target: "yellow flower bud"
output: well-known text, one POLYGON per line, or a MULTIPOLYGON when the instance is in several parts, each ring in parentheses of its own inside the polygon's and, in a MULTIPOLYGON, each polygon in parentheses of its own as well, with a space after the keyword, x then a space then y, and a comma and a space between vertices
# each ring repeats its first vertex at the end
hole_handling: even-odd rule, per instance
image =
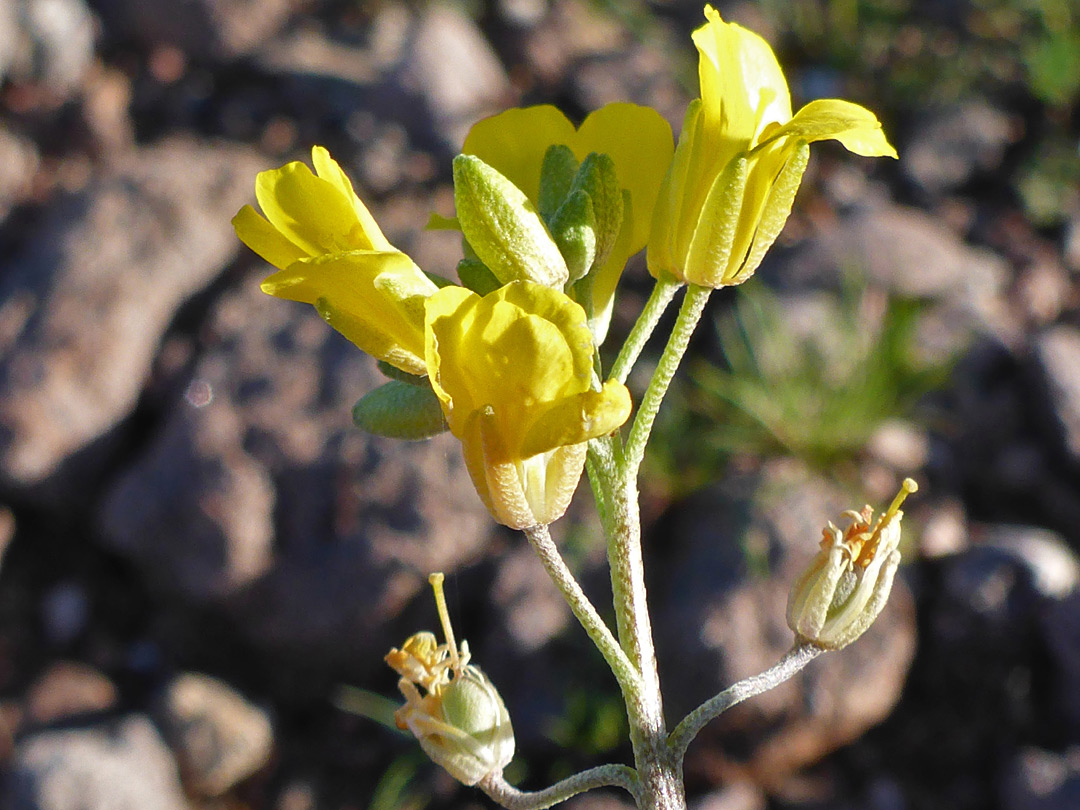
POLYGON ((913 479, 905 479, 901 489, 888 510, 874 522, 872 509, 867 505, 862 512, 848 511, 843 514, 851 521, 843 532, 830 522, 824 530, 820 551, 791 589, 787 610, 787 622, 799 639, 830 650, 839 650, 859 637, 875 620, 887 600, 900 559, 898 548, 902 513, 898 508, 907 496, 918 489, 913 479))
POLYGON ((479 668, 471 665, 467 644, 463 641, 459 652, 455 642, 442 590, 443 574, 435 573, 428 578, 435 592, 440 618, 447 641, 440 646, 431 632, 417 633, 406 640, 401 649, 393 648, 384 660, 402 676, 399 687, 407 702, 395 714, 397 725, 415 736, 428 756, 465 785, 474 785, 491 773, 500 773, 513 758, 515 742, 508 712, 498 692, 479 668))
POLYGON ((700 99, 690 104, 671 166, 662 184, 653 216, 647 251, 649 271, 657 277, 666 272, 685 282, 713 288, 741 283, 752 274, 784 226, 808 159, 807 143, 833 138, 857 155, 897 157, 874 114, 859 105, 834 99, 812 101, 792 116, 789 89, 772 49, 760 36, 735 24, 725 23, 711 6, 705 6, 706 23, 692 35, 699 54, 700 99))

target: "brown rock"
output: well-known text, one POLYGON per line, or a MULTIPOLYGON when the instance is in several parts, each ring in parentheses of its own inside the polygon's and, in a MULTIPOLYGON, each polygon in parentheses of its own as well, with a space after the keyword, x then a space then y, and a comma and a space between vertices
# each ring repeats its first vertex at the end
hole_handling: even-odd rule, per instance
POLYGON ((185 395, 177 400, 160 433, 111 489, 99 518, 105 542, 138 563, 150 581, 187 601, 215 603, 231 612, 244 633, 262 645, 303 655, 347 660, 367 669, 379 667, 389 644, 402 642, 388 623, 426 586, 427 574, 438 569, 449 573, 480 555, 493 525, 468 479, 457 442, 448 433, 425 442, 402 442, 368 436, 351 426, 350 407, 364 393, 385 380, 368 357, 327 327, 311 307, 265 296, 252 278, 217 302, 205 327, 206 345, 185 395))
POLYGON ((176 752, 183 780, 190 793, 205 797, 221 796, 239 782, 251 776, 268 762, 273 747, 273 730, 268 715, 218 679, 195 673, 185 673, 175 678, 166 689, 162 705, 162 719, 167 738, 176 752))
POLYGON ((45 725, 83 715, 106 711, 114 707, 117 700, 117 690, 111 681, 101 673, 89 666, 75 662, 62 661, 53 665, 33 683, 26 696, 24 722, 28 725, 45 725))
POLYGON ((251 195, 252 178, 263 162, 245 148, 178 139, 132 152, 92 180, 83 192, 56 203, 22 254, 15 257, 0 289, 0 430, 0 478, 18 488, 33 488, 53 476, 69 456, 108 431, 131 411, 149 373, 159 343, 179 304, 218 276, 239 249, 228 220, 251 195))

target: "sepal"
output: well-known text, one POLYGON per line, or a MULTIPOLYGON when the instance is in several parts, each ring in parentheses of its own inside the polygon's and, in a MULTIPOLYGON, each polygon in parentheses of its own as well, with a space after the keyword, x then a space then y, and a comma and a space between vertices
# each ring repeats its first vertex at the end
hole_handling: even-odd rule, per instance
POLYGON ((561 290, 568 278, 568 270, 560 252, 536 209, 523 192, 500 173, 475 156, 459 155, 454 159, 453 166, 457 215, 463 234, 477 256, 503 284, 522 279, 561 290))

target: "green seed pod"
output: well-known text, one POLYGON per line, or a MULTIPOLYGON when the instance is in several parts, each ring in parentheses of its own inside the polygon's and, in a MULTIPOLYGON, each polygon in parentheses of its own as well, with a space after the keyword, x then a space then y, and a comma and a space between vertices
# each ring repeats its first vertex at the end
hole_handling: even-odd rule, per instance
POLYGON ((497 691, 486 676, 476 666, 466 666, 439 694, 441 712, 440 725, 427 725, 428 734, 417 735, 422 748, 432 760, 443 767, 453 776, 466 785, 473 785, 492 772, 501 772, 513 758, 515 741, 508 711, 497 691))
POLYGON ((570 194, 563 203, 551 221, 551 232, 565 260, 569 273, 569 283, 573 283, 587 274, 594 264, 597 248, 596 221, 590 196, 583 191, 577 190, 570 194))
POLYGON ((386 437, 409 440, 426 439, 448 430, 438 399, 429 384, 419 385, 394 379, 363 396, 354 406, 352 414, 354 424, 367 432, 386 437))
POLYGON ((618 237, 624 216, 622 191, 619 186, 613 160, 607 154, 591 153, 582 162, 572 184, 569 194, 573 195, 577 191, 583 191, 589 196, 595 218, 596 249, 594 263, 599 266, 605 262, 618 237))
POLYGON ((541 169, 538 202, 538 208, 543 218, 549 222, 554 214, 563 203, 570 192, 579 164, 570 147, 555 143, 546 150, 541 169))
POLYGON ((457 216, 464 235, 478 257, 504 285, 516 280, 526 280, 561 290, 567 281, 568 271, 561 254, 536 209, 523 192, 497 171, 475 156, 458 154, 453 163, 457 216))

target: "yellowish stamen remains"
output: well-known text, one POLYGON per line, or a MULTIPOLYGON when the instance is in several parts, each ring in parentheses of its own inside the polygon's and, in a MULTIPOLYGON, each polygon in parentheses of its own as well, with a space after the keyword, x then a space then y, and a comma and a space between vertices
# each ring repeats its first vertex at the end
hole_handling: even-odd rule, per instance
POLYGON ((429 575, 428 580, 433 589, 440 621, 449 651, 450 663, 455 674, 459 674, 462 666, 451 624, 447 607, 443 588, 444 576, 442 572, 436 572, 429 575))

